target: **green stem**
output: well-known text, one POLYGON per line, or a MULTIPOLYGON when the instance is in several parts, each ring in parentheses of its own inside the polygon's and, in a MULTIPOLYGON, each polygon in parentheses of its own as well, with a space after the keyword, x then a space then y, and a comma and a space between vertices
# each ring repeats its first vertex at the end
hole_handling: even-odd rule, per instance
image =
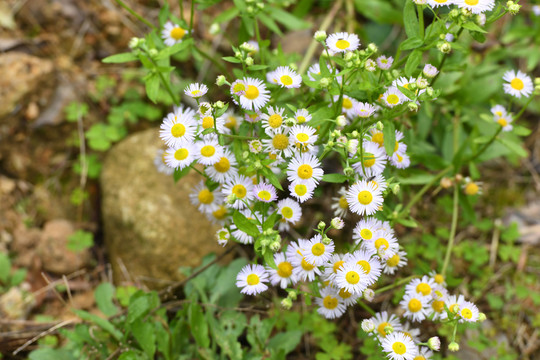
POLYGON ((158 71, 161 83, 163 84, 170 96, 172 100, 175 105, 179 105, 179 102, 173 92, 170 86, 170 83, 166 81, 165 77, 164 77, 163 73, 158 71))
POLYGON ((205 177, 205 178, 209 178, 208 177, 207 175, 203 173, 195 167, 192 165, 190 165, 190 169, 191 168, 201 175, 205 177))
POLYGON ((520 111, 514 118, 513 121, 517 121, 522 115, 526 109, 532 101, 534 97, 534 93, 529 99, 527 102, 520 111))
POLYGON ((136 12, 121 0, 116 0, 117 3, 140 21, 142 22, 154 30, 157 28, 150 22, 136 12))
POLYGON ((424 37, 424 30, 425 32, 424 23, 424 18, 423 9, 423 5, 417 5, 418 16, 419 20, 420 33, 420 37, 423 41, 424 37))
POLYGON ((184 21, 183 6, 183 0, 178 0, 180 14, 180 18, 183 22, 184 21))
POLYGON ((453 208, 452 220, 451 225, 450 234, 443 266, 441 274, 445 277, 454 244, 457 225, 459 206, 458 208, 459 202, 459 186, 457 183, 454 185, 453 208))
POLYGON ((480 150, 465 161, 463 162, 466 163, 471 162, 477 159, 491 144, 495 141, 497 137, 501 132, 503 128, 504 127, 500 126, 493 136, 480 150))
POLYGON ((408 277, 400 280, 394 283, 381 288, 377 289, 374 291, 376 294, 381 293, 394 288, 402 285, 403 284, 408 282, 413 279, 419 277, 416 275, 412 275, 408 277))
POLYGON ((214 57, 210 55, 203 50, 198 46, 194 46, 193 48, 202 56, 213 63, 221 72, 229 78, 232 78, 232 76, 228 71, 226 67, 214 57))
POLYGON ((375 311, 372 309, 360 299, 357 302, 360 306, 361 307, 373 316, 375 315, 375 311))
POLYGON ((453 165, 451 165, 446 168, 440 171, 429 183, 425 184, 419 192, 417 192, 404 209, 403 208, 402 214, 407 214, 415 203, 419 201, 426 192, 437 182, 447 173, 453 169, 453 165))
POLYGON ((191 1, 190 18, 190 35, 192 32, 193 26, 194 12, 194 8, 195 0, 193 0, 191 1))
POLYGON ((246 140, 251 140, 256 139, 256 137, 248 136, 235 135, 231 134, 227 134, 223 133, 222 136, 231 138, 235 139, 246 140))
POLYGON ((258 44, 259 48, 260 55, 261 65, 265 65, 265 49, 263 49, 260 33, 258 22, 258 20, 255 16, 254 21, 255 31, 258 44))

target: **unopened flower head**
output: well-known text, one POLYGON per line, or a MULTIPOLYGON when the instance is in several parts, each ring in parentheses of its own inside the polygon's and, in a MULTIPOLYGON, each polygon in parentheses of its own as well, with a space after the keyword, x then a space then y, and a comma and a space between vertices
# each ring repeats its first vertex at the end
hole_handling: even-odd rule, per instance
POLYGON ((369 333, 373 332, 375 329, 375 325, 372 319, 364 319, 361 324, 361 327, 364 332, 369 333))
POLYGON ((320 31, 316 31, 314 35, 314 38, 316 41, 323 42, 325 41, 327 37, 327 33, 323 30, 318 30, 320 31))
POLYGON ((343 229, 343 228, 345 224, 343 220, 339 217, 334 217, 331 221, 331 226, 336 229, 339 230, 343 229))
POLYGON ((428 340, 427 344, 430 349, 434 351, 439 351, 441 343, 439 337, 438 337, 434 336, 436 337, 432 337, 428 340))

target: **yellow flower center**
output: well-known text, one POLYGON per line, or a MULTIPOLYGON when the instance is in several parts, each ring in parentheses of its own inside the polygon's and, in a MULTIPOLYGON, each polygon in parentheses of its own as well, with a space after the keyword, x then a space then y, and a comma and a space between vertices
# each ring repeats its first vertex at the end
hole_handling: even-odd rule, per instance
POLYGON ((241 199, 245 197, 247 193, 247 190, 244 185, 240 184, 238 184, 232 187, 232 193, 236 195, 237 197, 241 199))
POLYGON ((325 245, 321 243, 317 243, 312 246, 312 254, 316 256, 321 256, 325 251, 325 245))
POLYGON ((211 204, 213 201, 214 197, 212 193, 208 189, 204 189, 199 192, 198 197, 199 202, 200 202, 203 204, 211 204))
POLYGON ((309 140, 309 135, 308 135, 305 133, 300 133, 296 135, 296 139, 301 142, 305 142, 309 140))
POLYGON ((371 269, 370 263, 368 261, 364 260, 361 260, 356 263, 361 266, 366 274, 369 274, 371 269))
POLYGON ((403 160, 403 157, 396 153, 397 159, 400 164, 403 160))
POLYGON ((238 93, 242 91, 245 91, 246 89, 244 84, 242 83, 238 83, 233 86, 233 91, 234 93, 238 93))
POLYGON ((444 279, 443 275, 439 274, 437 274, 434 276, 434 280, 437 284, 441 284, 444 283, 444 279))
POLYGON ((395 353, 399 355, 403 355, 407 350, 407 349, 404 343, 397 341, 392 346, 392 348, 395 353))
POLYGON ((430 294, 432 290, 429 284, 425 283, 421 283, 417 285, 416 289, 417 293, 421 293, 425 296, 429 295, 430 294))
POLYGON ((245 97, 251 100, 258 98, 259 94, 259 90, 256 86, 252 85, 248 85, 248 88, 245 93, 245 97))
POLYGON ((342 260, 338 260, 340 261, 335 262, 333 266, 333 271, 335 274, 344 263, 344 261, 342 260))
POLYGON ((339 291, 339 296, 344 299, 346 299, 352 296, 352 294, 344 288, 339 291))
POLYGON ((350 47, 350 43, 347 40, 341 39, 336 42, 336 47, 341 50, 344 50, 350 47))
POLYGON ((171 133, 173 137, 178 138, 184 135, 186 130, 184 125, 179 123, 178 123, 171 127, 171 133))
POLYGON ((352 101, 348 98, 343 98, 343 102, 342 104, 343 108, 347 109, 351 109, 353 106, 353 105, 352 101))
POLYGON ((288 147, 289 143, 289 139, 286 135, 282 134, 276 134, 272 140, 272 143, 273 147, 279 150, 284 150, 288 147))
POLYGON ((475 195, 477 194, 479 190, 479 186, 475 183, 473 182, 471 182, 467 184, 465 188, 465 193, 468 195, 475 195))
POLYGON ((383 133, 381 132, 377 132, 379 133, 376 133, 372 136, 371 141, 376 143, 379 144, 380 147, 383 146, 384 140, 383 133))
POLYGON ((297 119, 298 124, 301 124, 305 122, 306 120, 307 119, 303 116, 299 116, 295 119, 297 119))
POLYGON ((175 40, 180 40, 183 38, 185 34, 185 30, 179 27, 174 27, 170 32, 170 36, 175 40))
POLYGON ((360 280, 360 275, 355 271, 348 271, 345 277, 347 282, 350 284, 357 284, 360 280))
POLYGON ((298 196, 302 196, 306 194, 307 192, 307 186, 303 184, 298 184, 294 186, 294 191, 298 196))
POLYGON ((231 129, 235 127, 237 123, 237 121, 235 117, 233 116, 229 116, 227 119, 227 123, 224 125, 228 128, 231 129))
POLYGON ((220 208, 212 213, 215 218, 220 220, 225 218, 225 217, 227 214, 227 208, 224 206, 220 206, 220 208))
MULTIPOLYGON (((415 359, 412 360, 426 360, 424 356, 420 355, 419 355, 413 358, 415 359)), ((440 2, 440 0, 436 0, 434 1, 440 2)))
POLYGON ((271 128, 279 128, 277 127, 281 126, 283 120, 281 116, 278 114, 274 114, 269 117, 268 122, 271 128))
POLYGON ((377 329, 379 333, 382 337, 385 337, 387 334, 385 330, 386 326, 387 327, 391 325, 387 322, 382 322, 378 327, 377 329))
POLYGON ((282 216, 285 218, 290 219, 293 215, 293 210, 289 207, 284 207, 281 211, 282 216))
POLYGON ((376 240, 374 246, 379 250, 381 246, 384 246, 385 250, 388 249, 389 245, 389 242, 384 238, 380 238, 376 240))
POLYGON ((387 260, 387 262, 386 262, 389 267, 396 267, 399 263, 400 259, 399 255, 396 254, 387 260))
POLYGON ((280 79, 281 83, 286 86, 289 86, 293 84, 293 79, 288 75, 284 75, 280 77, 280 79))
POLYGON ((389 94, 387 98, 387 102, 390 104, 395 105, 399 103, 399 98, 398 96, 394 94, 389 94))
POLYGON ((395 143, 394 152, 398 151, 399 146, 399 142, 397 140, 395 143))
POLYGON ((214 155, 215 151, 215 150, 214 146, 210 145, 205 145, 201 150, 201 154, 205 157, 210 157, 214 155))
POLYGON ((363 205, 367 205, 371 203, 373 199, 373 198, 372 194, 368 191, 364 190, 364 191, 359 192, 358 197, 358 201, 363 205))
POLYGON ((290 262, 282 262, 278 264, 278 268, 277 273, 280 277, 287 278, 291 276, 293 268, 290 262))
POLYGON ((371 239, 373 235, 371 231, 369 229, 365 228, 360 231, 360 235, 363 239, 370 240, 372 240, 371 239))
POLYGON ((439 313, 440 313, 443 311, 444 307, 444 301, 438 300, 434 300, 431 305, 433 310, 439 313))
POLYGON ((251 274, 247 276, 247 281, 248 285, 252 286, 255 285, 259 284, 260 280, 258 275, 254 274, 251 274))
POLYGON ((218 172, 223 173, 227 172, 230 168, 230 163, 229 161, 226 157, 222 157, 218 163, 214 164, 214 167, 218 172))
POLYGON ((338 305, 338 299, 328 295, 323 300, 323 306, 326 308, 331 310, 336 308, 338 305))
POLYGON ((505 120, 507 119, 501 118, 497 120, 497 123, 501 125, 503 127, 507 126, 508 124, 509 123, 505 120))
POLYGON ((270 192, 266 190, 263 190, 258 192, 258 197, 263 200, 266 201, 270 201, 271 197, 271 193, 270 192))
POLYGON ((456 311, 456 307, 458 307, 458 304, 456 303, 449 306, 449 308, 450 312, 455 313, 456 311))
POLYGON ((345 196, 341 196, 339 200, 339 207, 343 209, 347 209, 348 207, 348 203, 345 196))
POLYGON ((175 159, 179 161, 184 160, 188 157, 189 153, 189 152, 187 149, 183 148, 176 150, 174 154, 175 159))
POLYGON ((473 315, 471 310, 467 308, 465 308, 461 310, 461 315, 463 318, 470 319, 472 318, 472 314, 473 315))
POLYGON ((298 167, 297 173, 300 178, 305 180, 311 178, 313 174, 313 170, 311 166, 306 164, 304 164, 298 167))
POLYGON ((478 4, 479 0, 465 0, 465 3, 468 5, 473 6, 478 4))
POLYGON ((376 160, 373 154, 371 153, 365 153, 363 156, 363 161, 364 167, 368 167, 368 168, 374 165, 376 161, 376 160))
POLYGON ((308 263, 309 262, 305 261, 305 258, 303 258, 301 262, 301 265, 304 270, 308 271, 313 270, 314 266, 315 265, 308 263))
POLYGON ((205 130, 206 129, 210 128, 214 126, 214 121, 213 117, 209 116, 203 118, 202 126, 205 130))
POLYGON ((422 304, 418 299, 414 299, 414 298, 410 300, 408 306, 409 311, 415 313, 421 310, 422 308, 422 304))

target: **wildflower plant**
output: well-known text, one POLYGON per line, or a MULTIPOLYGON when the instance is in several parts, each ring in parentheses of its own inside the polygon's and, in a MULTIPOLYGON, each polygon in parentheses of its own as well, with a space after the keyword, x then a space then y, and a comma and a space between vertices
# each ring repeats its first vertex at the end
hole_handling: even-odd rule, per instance
MULTIPOLYGON (((165 149, 155 159, 161 172, 172 173, 176 182, 192 170, 204 178, 190 193, 191 201, 209 220, 221 226, 214 241, 225 247, 237 243, 253 249, 254 258, 237 274, 236 285, 241 293, 255 297, 273 287, 281 289, 283 307, 290 310, 295 302, 315 300, 318 313, 331 320, 341 317, 348 308, 359 307, 373 316, 362 321, 361 329, 375 339, 389 359, 426 359, 441 347, 441 340, 424 332, 426 321, 449 324, 454 328, 448 340, 450 352, 457 349, 456 328, 485 319, 476 305, 448 288, 445 281, 449 270, 460 208, 468 215, 471 210, 470 199, 483 193, 477 164, 490 157, 489 149, 508 156, 525 156, 519 138, 529 133, 518 121, 539 90, 529 75, 507 65, 494 69, 488 79, 476 76, 474 65, 481 61, 470 57, 464 43, 483 42, 490 25, 505 15, 519 11, 515 3, 504 4, 493 0, 403 1, 403 22, 407 39, 397 45, 395 54, 381 51, 375 43, 365 44, 357 33, 338 31, 329 14, 317 32, 306 54, 287 54, 262 37, 263 29, 281 34, 277 21, 292 29, 306 24, 277 5, 266 6, 263 2, 238 0, 235 8, 218 16, 219 20, 240 18, 239 42, 230 46, 230 54, 220 59, 206 53, 204 43, 193 27, 193 3, 189 23, 175 18, 165 7, 160 14, 160 27, 147 23, 154 30, 143 39, 132 39, 129 53, 114 55, 103 61, 112 63, 138 61, 147 69, 146 88, 150 100, 156 102, 168 94, 172 108, 159 129, 165 149), (395 224, 412 228, 420 225, 410 212, 432 186, 439 185, 453 191, 453 212, 445 257, 423 275, 402 276, 408 257, 395 230, 395 224), (170 60, 191 56, 210 60, 218 74, 215 82, 179 82, 174 74, 180 70, 170 60), (331 216, 300 235, 295 228, 302 223, 305 210, 324 196, 331 216), (405 293, 396 309, 371 310, 370 304, 378 294, 404 286, 405 293), (426 13, 433 19, 429 24, 423 19, 426 13), (441 107, 452 108, 450 112, 440 112, 441 107), (488 104, 487 98, 496 99, 497 103, 488 104), (424 185, 419 190, 410 185, 424 185)), ((336 1, 331 12, 343 5, 336 1)))

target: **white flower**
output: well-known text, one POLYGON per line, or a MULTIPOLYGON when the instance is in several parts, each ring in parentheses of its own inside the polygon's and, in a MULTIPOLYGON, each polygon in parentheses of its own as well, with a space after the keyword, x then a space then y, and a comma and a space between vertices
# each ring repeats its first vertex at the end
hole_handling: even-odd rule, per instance
POLYGON ((228 208, 226 207, 224 203, 220 203, 217 209, 210 213, 205 213, 205 216, 213 223, 222 226, 224 226, 227 219, 228 212, 228 208))
POLYGON ((405 97, 397 87, 391 86, 383 95, 382 99, 385 105, 391 108, 401 104, 405 101, 405 97))
POLYGON ((381 343, 383 351, 387 353, 387 357, 391 360, 413 360, 418 353, 417 347, 411 339, 407 336, 401 332, 394 332, 388 335, 383 339, 381 343))
POLYGON ((438 273, 434 270, 432 270, 429 274, 430 276, 437 285, 438 287, 443 288, 447 285, 446 284, 444 276, 442 274, 438 273))
POLYGON ((310 199, 313 195, 314 190, 316 186, 315 184, 307 183, 303 183, 298 181, 294 181, 289 185, 289 189, 291 196, 295 197, 300 203, 302 203, 310 199))
POLYGON ((260 140, 250 140, 248 144, 250 152, 256 154, 260 153, 263 149, 263 145, 260 140))
POLYGON ((361 295, 363 291, 368 287, 367 282, 368 278, 361 266, 355 263, 345 262, 338 270, 336 274, 335 281, 336 286, 340 289, 344 289, 353 294, 357 295, 361 295))
POLYGON ((290 284, 294 284, 298 281, 293 273, 293 267, 290 261, 287 261, 285 254, 281 252, 274 254, 274 261, 278 269, 271 268, 270 266, 265 267, 270 276, 270 280, 271 284, 275 286, 279 284, 281 288, 285 289, 290 284))
POLYGON ((378 211, 383 202, 383 198, 380 190, 376 189, 374 184, 361 180, 350 187, 347 193, 347 201, 352 212, 361 215, 372 215, 378 211))
POLYGON ((315 298, 315 301, 318 306, 317 312, 323 316, 328 319, 332 319, 340 317, 345 311, 347 307, 343 303, 341 299, 336 292, 336 290, 329 286, 321 289, 320 292, 320 297, 315 298))
POLYGON ((315 133, 317 131, 313 127, 306 125, 296 125, 291 128, 289 133, 290 137, 294 143, 295 146, 303 152, 313 149, 313 146, 316 141, 318 137, 315 133))
POLYGON ((395 167, 399 169, 401 169, 406 168, 410 166, 410 159, 408 155, 404 152, 394 152, 391 158, 390 159, 390 163, 395 167))
POLYGON ((259 201, 268 203, 273 201, 278 198, 277 197, 277 193, 275 188, 273 185, 266 183, 262 183, 255 185, 253 189, 253 193, 256 199, 259 201))
POLYGON ((194 113, 191 109, 184 113, 181 109, 176 113, 171 113, 167 115, 160 127, 160 137, 169 147, 181 146, 187 143, 192 143, 194 139, 196 122, 193 117, 194 113))
POLYGON ((192 97, 193 98, 199 98, 203 96, 207 93, 208 89, 207 85, 196 83, 191 83, 184 91, 184 93, 188 96, 192 97))
POLYGON ((300 87, 302 80, 301 76, 295 71, 289 67, 285 66, 279 66, 276 70, 272 72, 271 81, 272 83, 277 84, 285 88, 296 88, 300 87))
POLYGON ((363 241, 368 242, 374 241, 373 237, 377 229, 378 223, 377 219, 370 217, 366 217, 359 221, 355 227, 353 231, 353 240, 355 240, 355 243, 358 244, 363 241))
POLYGON ((402 329, 402 326, 398 318, 393 314, 389 316, 387 312, 383 311, 384 312, 376 313, 374 318, 370 318, 373 320, 376 329, 378 333, 379 338, 381 341, 390 334, 387 331, 387 327, 392 328, 394 332, 402 329))
POLYGON ((399 246, 397 240, 393 234, 385 230, 378 230, 374 235, 374 241, 368 242, 366 243, 366 247, 367 251, 373 252, 377 253, 382 260, 386 260, 396 254, 399 250, 399 246))
POLYGON ((431 7, 446 6, 453 5, 455 1, 456 0, 427 0, 427 2, 431 7))
POLYGON ((296 154, 289 163, 287 169, 287 175, 289 180, 293 183, 299 183, 313 185, 317 185, 320 180, 322 179, 324 172, 321 167, 321 163, 317 157, 308 153, 306 154, 296 154))
POLYGON ((283 124, 284 119, 283 118, 283 113, 285 109, 277 107, 273 107, 269 106, 268 109, 268 114, 262 114, 261 116, 263 120, 262 123, 263 128, 267 134, 269 134, 281 128, 283 124))
POLYGON ((533 83, 530 77, 524 73, 518 70, 518 72, 511 70, 504 73, 503 80, 509 83, 503 84, 504 92, 511 95, 519 98, 522 96, 529 97, 532 93, 534 89, 533 83))
POLYGON ((236 168, 237 164, 236 160, 234 156, 228 149, 224 149, 223 154, 220 160, 211 166, 205 167, 205 173, 209 175, 212 180, 221 184, 227 182, 231 177, 235 176, 239 172, 236 168))
POLYGON ((182 42, 183 38, 188 34, 189 34, 189 30, 184 29, 178 25, 174 24, 170 21, 165 24, 161 34, 161 36, 164 41, 165 45, 172 46, 178 43, 182 42))
POLYGON ((249 295, 255 295, 262 292, 266 291, 269 287, 264 282, 268 282, 268 275, 262 265, 254 264, 249 264, 244 266, 237 276, 236 279, 236 287, 242 288, 241 293, 249 295))
POLYGON ((295 120, 296 120, 297 124, 303 124, 308 122, 312 119, 312 115, 309 113, 307 109, 299 109, 295 112, 294 116, 295 120))
POLYGON ((181 170, 190 165, 194 161, 195 157, 195 148, 193 144, 187 143, 183 146, 179 146, 170 148, 164 153, 165 162, 170 168, 179 169, 181 170))
POLYGON ((218 191, 211 192, 206 186, 202 180, 192 191, 190 195, 190 199, 193 205, 198 206, 198 210, 203 213, 210 213, 214 211, 218 210, 219 206, 223 203, 223 198, 222 194, 218 191))
POLYGON ((368 288, 366 289, 365 289, 363 293, 363 297, 367 302, 371 302, 374 300, 375 294, 374 290, 368 288))
POLYGON ((419 322, 423 320, 427 317, 428 313, 428 301, 429 301, 426 297, 419 295, 408 293, 406 293, 400 303, 401 307, 406 310, 403 316, 408 318, 415 322, 419 322))
POLYGON ((320 234, 315 234, 309 241, 308 247, 304 253, 306 261, 315 265, 320 266, 329 260, 333 252, 335 247, 332 240, 328 245, 322 244, 322 238, 320 234))
MULTIPOLYGON (((355 109, 358 102, 357 100, 346 95, 343 95, 342 100, 342 113, 344 113, 347 117, 352 119, 356 117, 357 116, 356 111, 355 109)), ((337 95, 333 97, 335 102, 339 101, 339 96, 337 95)))
POLYGON ((540 5, 533 5, 532 8, 533 13, 537 16, 540 16, 540 5))
POLYGON ((478 321, 479 313, 479 311, 477 307, 474 303, 467 301, 463 301, 459 306, 459 310, 460 322, 474 322, 478 321))
POLYGON ((355 105, 354 112, 355 110, 356 115, 362 118, 366 118, 371 116, 376 110, 375 106, 372 105, 368 103, 358 102, 355 105))
MULTIPOLYGON (((257 111, 266 105, 270 98, 269 92, 264 84, 261 80, 253 78, 248 77, 242 79, 242 83, 238 83, 243 85, 245 90, 239 90, 242 92, 240 96, 240 103, 241 107, 247 110, 257 111)), ((240 89, 242 86, 238 86, 235 90, 240 89)))
POLYGON ((414 295, 423 296, 431 296, 434 289, 436 285, 435 281, 428 276, 424 275, 421 279, 413 279, 406 285, 405 290, 406 292, 414 295))
MULTIPOLYGON (((358 161, 354 162, 352 165, 356 172, 365 177, 372 177, 381 174, 384 170, 387 162, 386 155, 383 149, 378 146, 379 145, 370 141, 364 141, 362 147, 362 157, 358 156, 358 161)), ((357 154, 361 153, 357 150, 357 154)))
POLYGON ((370 333, 375 330, 375 325, 372 319, 364 319, 361 324, 361 327, 364 332, 369 333, 370 333))
POLYGON ((393 57, 392 57, 381 56, 376 59, 377 64, 381 70, 389 70, 392 65, 394 60, 393 57))
POLYGON ((172 175, 174 172, 174 168, 167 165, 166 160, 166 151, 161 149, 158 149, 155 157, 154 158, 154 164, 156 167, 157 171, 166 175, 172 175))
POLYGON ((366 181, 369 183, 373 183, 374 184, 376 189, 382 191, 380 192, 384 192, 385 191, 387 187, 387 183, 386 180, 382 174, 380 174, 373 177, 372 177, 366 181))
POLYGON ((380 261, 376 258, 371 256, 373 254, 362 250, 357 250, 345 258, 346 263, 355 263, 360 266, 363 270, 366 276, 366 285, 369 286, 373 284, 377 281, 380 276, 382 268, 380 261))
POLYGON ((326 40, 326 44, 330 51, 334 53, 352 51, 358 49, 360 42, 358 36, 355 34, 351 34, 344 32, 330 34, 326 40))
POLYGON ((233 110, 229 109, 220 117, 224 120, 224 126, 230 130, 233 130, 238 128, 242 121, 242 117, 235 115, 235 114, 233 110))
POLYGON ((495 4, 495 0, 454 0, 454 4, 461 8, 466 8, 474 14, 478 14, 482 13, 486 11, 490 11, 494 8, 495 4))
POLYGON ((344 255, 342 254, 335 253, 331 255, 331 256, 328 260, 324 265, 324 271, 323 275, 324 279, 329 281, 333 283, 338 270, 344 263, 344 255))
POLYGON ((401 250, 396 253, 387 259, 383 263, 383 272, 390 275, 394 274, 397 269, 406 265, 407 263, 406 252, 401 250))
POLYGON ((345 217, 347 215, 349 206, 346 197, 347 190, 345 187, 341 187, 338 192, 339 197, 338 195, 337 197, 332 197, 332 201, 331 208, 333 211, 335 216, 345 217))
POLYGON ((213 165, 221 160, 224 153, 224 148, 219 144, 218 139, 216 134, 210 134, 203 136, 202 140, 195 143, 196 151, 195 155, 197 160, 200 164, 208 166, 213 165))
POLYGON ((290 129, 282 127, 268 133, 271 138, 269 139, 263 139, 262 142, 264 146, 265 151, 274 153, 279 154, 287 158, 293 156, 293 141, 290 139, 289 130, 290 129))
POLYGON ((216 233, 217 240, 219 245, 224 246, 225 246, 230 238, 230 234, 227 228, 220 228, 216 233))
POLYGON ((230 129, 225 126, 225 118, 223 117, 219 117, 216 119, 210 114, 206 114, 208 115, 201 116, 201 121, 200 123, 202 127, 203 131, 209 128, 215 128, 220 133, 224 133, 228 134, 231 132, 230 129))
POLYGON ((293 225, 297 223, 300 219, 302 215, 302 210, 299 204, 291 198, 281 200, 277 203, 278 213, 282 216, 282 220, 293 225))
POLYGON ((338 217, 333 217, 331 221, 331 226, 337 230, 342 230, 345 225, 345 224, 342 218, 338 217))
POLYGON ((252 201, 254 197, 253 192, 253 184, 252 180, 247 177, 243 175, 236 174, 224 184, 222 191, 223 195, 228 198, 232 195, 234 195, 234 202, 231 203, 227 201, 226 205, 236 209, 242 209, 246 207, 246 203, 248 203, 252 201))
POLYGON ((430 64, 426 64, 423 69, 423 74, 428 78, 434 78, 438 73, 439 72, 437 68, 434 66, 430 64))
POLYGON ((436 336, 434 337, 429 338, 427 343, 429 348, 432 350, 437 351, 439 351, 441 343, 439 337, 436 336))
POLYGON ((375 61, 371 59, 367 59, 364 66, 367 71, 372 72, 376 70, 376 67, 377 65, 375 61))
POLYGON ((313 281, 316 275, 320 275, 320 270, 314 264, 307 262, 303 256, 296 256, 292 262, 294 267, 293 269, 293 273, 297 278, 298 280, 307 281, 313 281))

